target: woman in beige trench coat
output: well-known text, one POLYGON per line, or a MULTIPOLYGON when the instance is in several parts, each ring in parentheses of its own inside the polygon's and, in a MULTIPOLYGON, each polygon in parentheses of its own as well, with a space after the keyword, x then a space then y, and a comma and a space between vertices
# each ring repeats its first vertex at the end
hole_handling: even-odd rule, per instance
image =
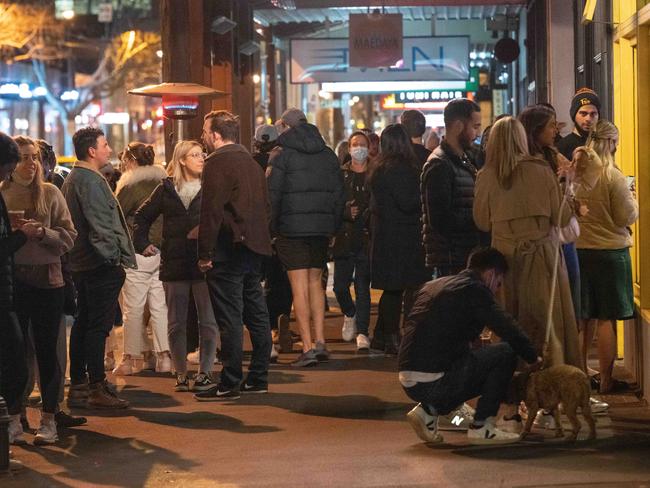
MULTIPOLYGON (((560 245, 556 229, 567 225, 574 212, 569 204, 562 205, 562 194, 556 177, 546 161, 529 156, 526 136, 523 125, 511 116, 500 120, 493 126, 487 148, 486 167, 479 172, 476 183, 473 212, 475 223, 482 230, 492 232, 492 245, 506 256, 510 269, 505 279, 503 288, 506 308, 515 317, 526 332, 541 356, 543 352, 555 257, 560 245)), ((554 304, 552 309, 551 332, 545 359, 547 365, 566 364, 582 367, 577 328, 564 258, 560 253, 554 304)))

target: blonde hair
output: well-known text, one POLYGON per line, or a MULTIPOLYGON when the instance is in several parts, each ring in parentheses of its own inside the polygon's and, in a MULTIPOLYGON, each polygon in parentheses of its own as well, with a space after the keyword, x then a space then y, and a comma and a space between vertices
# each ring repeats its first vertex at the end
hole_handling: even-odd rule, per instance
MULTIPOLYGON (((45 185, 49 184, 45 182, 40 150, 39 146, 34 139, 24 136, 15 136, 13 139, 19 147, 29 146, 30 145, 35 148, 38 160, 34 177, 28 187, 32 197, 32 202, 36 215, 41 217, 47 215, 48 209, 45 194, 45 185)), ((2 183, 1 189, 9 189, 14 182, 10 179, 2 183)))
POLYGON ((590 135, 587 141, 586 146, 597 154, 601 161, 603 166, 602 171, 605 176, 610 180, 612 170, 617 169, 614 156, 613 147, 613 141, 618 139, 619 132, 616 126, 612 123, 606 120, 599 120, 595 128, 590 135))
POLYGON ((497 121, 491 128, 486 150, 486 167, 491 167, 496 170, 498 182, 503 189, 509 189, 512 184, 512 176, 521 159, 529 155, 526 132, 522 124, 514 117, 508 116, 497 121))
POLYGON ((202 148, 201 144, 195 141, 179 141, 176 145, 174 149, 172 158, 167 167, 167 173, 172 179, 175 187, 179 189, 182 187, 186 180, 185 171, 181 162, 189 153, 194 147, 202 148))

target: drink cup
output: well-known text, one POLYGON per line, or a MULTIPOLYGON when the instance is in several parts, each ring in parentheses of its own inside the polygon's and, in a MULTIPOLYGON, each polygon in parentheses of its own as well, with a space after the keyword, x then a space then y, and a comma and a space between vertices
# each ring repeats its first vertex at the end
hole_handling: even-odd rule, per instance
POLYGON ((15 230, 20 227, 20 226, 19 222, 25 218, 25 211, 23 210, 9 210, 8 212, 12 229, 13 230, 15 230))

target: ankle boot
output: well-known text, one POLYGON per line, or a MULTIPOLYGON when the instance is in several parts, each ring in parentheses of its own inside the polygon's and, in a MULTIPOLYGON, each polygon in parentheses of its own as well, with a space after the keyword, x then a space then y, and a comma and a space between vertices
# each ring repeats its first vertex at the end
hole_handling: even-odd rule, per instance
POLYGON ((69 408, 87 408, 87 404, 89 393, 89 387, 87 381, 79 384, 72 384, 69 389, 68 395, 67 404, 69 408))
POLYGON ((123 409, 128 407, 129 405, 128 401, 119 398, 115 392, 110 388, 105 380, 97 383, 94 383, 89 386, 90 394, 88 398, 88 405, 90 408, 105 409, 123 409))

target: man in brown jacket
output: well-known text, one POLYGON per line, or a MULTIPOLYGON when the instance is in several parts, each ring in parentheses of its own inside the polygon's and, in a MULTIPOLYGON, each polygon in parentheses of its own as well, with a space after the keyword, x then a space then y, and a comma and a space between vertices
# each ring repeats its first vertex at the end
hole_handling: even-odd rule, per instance
POLYGON ((221 358, 224 366, 217 386, 193 396, 200 401, 232 400, 239 398, 241 392, 266 393, 268 386, 268 367, 271 349, 271 339, 268 313, 261 285, 263 258, 272 254, 269 228, 269 206, 264 172, 244 147, 236 143, 239 138, 239 118, 226 111, 213 111, 205 116, 202 139, 210 153, 205 162, 202 179, 202 200, 198 238, 199 269, 205 273, 214 310, 221 336, 221 358), (247 326, 250 334, 253 350, 247 378, 243 381, 242 361, 243 323, 247 326))

